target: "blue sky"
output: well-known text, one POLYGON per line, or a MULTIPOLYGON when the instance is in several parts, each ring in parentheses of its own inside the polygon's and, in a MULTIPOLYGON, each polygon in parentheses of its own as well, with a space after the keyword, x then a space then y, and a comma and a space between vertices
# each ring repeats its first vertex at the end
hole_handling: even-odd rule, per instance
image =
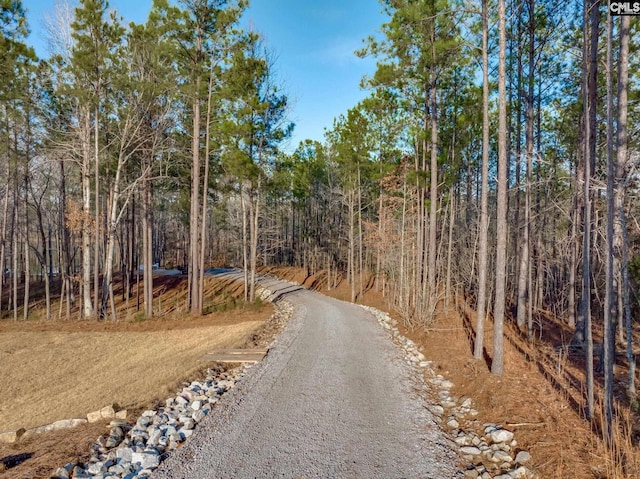
MULTIPOLYGON (((287 149, 292 150, 304 139, 323 140, 325 128, 331 129, 334 118, 354 105, 368 94, 359 88, 359 83, 363 75, 374 73, 375 60, 358 58, 352 53, 363 45, 362 38, 378 33, 386 19, 377 0, 252 0, 250 7, 243 16, 243 25, 261 33, 276 57, 276 73, 292 103, 290 119, 297 125, 287 149)), ((54 0, 23 0, 32 33, 29 40, 40 56, 47 57, 41 30, 44 16, 53 10, 54 0)), ((110 8, 115 9, 124 17, 125 21, 144 22, 151 4, 151 0, 109 0, 110 8)))

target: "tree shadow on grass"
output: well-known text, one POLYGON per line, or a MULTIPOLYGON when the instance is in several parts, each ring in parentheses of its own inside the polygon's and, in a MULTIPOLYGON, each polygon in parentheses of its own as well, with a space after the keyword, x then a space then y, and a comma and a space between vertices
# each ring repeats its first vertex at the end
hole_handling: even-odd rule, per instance
MULTIPOLYGON (((474 354, 475 343, 476 337, 475 329, 472 324, 470 315, 465 311, 461 311, 461 316, 463 321, 464 331, 467 337, 471 354, 474 354)), ((483 347, 483 358, 488 369, 491 370, 492 364, 492 357, 490 356, 486 347, 483 347)))

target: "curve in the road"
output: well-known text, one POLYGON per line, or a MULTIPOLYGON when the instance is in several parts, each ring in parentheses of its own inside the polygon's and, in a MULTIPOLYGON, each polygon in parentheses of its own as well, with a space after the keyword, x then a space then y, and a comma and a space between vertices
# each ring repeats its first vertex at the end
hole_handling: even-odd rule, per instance
MULTIPOLYGON (((205 479, 216 478, 394 478, 439 479, 455 477, 454 455, 446 445, 447 441, 426 409, 424 399, 414 393, 415 388, 410 367, 372 315, 356 305, 339 301, 272 279, 262 279, 263 286, 295 305, 296 313, 273 345, 264 361, 251 369, 234 390, 227 394, 184 446, 169 457, 152 477, 156 479, 173 478, 205 479)), ((232 277, 240 272, 222 272, 232 277)))

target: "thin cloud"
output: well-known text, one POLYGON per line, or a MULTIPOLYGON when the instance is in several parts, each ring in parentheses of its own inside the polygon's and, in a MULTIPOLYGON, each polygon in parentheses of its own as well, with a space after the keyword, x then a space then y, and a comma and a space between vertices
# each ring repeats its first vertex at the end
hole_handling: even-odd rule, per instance
POLYGON ((352 65, 362 61, 360 58, 355 55, 355 51, 362 48, 362 39, 346 38, 338 38, 333 40, 323 49, 318 52, 317 57, 322 64, 341 67, 352 65))

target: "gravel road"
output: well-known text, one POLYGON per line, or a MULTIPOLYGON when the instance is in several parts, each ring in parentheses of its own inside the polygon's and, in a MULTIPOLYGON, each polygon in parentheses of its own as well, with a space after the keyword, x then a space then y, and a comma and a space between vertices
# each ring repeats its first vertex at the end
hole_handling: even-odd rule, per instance
POLYGON ((411 369, 402 359, 401 353, 371 314, 357 306, 294 287, 290 284, 271 281, 269 289, 284 292, 283 297, 294 305, 296 312, 261 363, 253 367, 231 392, 226 394, 208 418, 202 422, 186 444, 170 456, 153 475, 153 479, 172 478, 198 479, 223 478, 407 478, 451 478, 455 476, 455 458, 446 445, 447 441, 426 410, 424 401, 416 394, 411 369))

